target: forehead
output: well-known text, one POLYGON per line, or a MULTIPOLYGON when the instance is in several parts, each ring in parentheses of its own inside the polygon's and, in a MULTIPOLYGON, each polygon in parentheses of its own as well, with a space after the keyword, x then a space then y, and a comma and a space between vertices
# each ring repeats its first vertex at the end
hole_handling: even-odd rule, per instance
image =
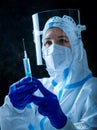
POLYGON ((45 38, 56 36, 66 36, 66 35, 63 30, 59 29, 61 28, 53 27, 55 28, 51 28, 46 31, 45 38))

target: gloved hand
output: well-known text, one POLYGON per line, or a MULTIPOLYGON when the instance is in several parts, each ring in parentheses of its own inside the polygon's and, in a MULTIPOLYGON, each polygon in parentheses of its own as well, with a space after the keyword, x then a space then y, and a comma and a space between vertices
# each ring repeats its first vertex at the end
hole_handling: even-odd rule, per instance
POLYGON ((38 105, 38 109, 39 113, 43 115, 48 117, 51 123, 55 128, 59 129, 64 127, 67 121, 67 117, 65 115, 62 111, 61 106, 60 108, 59 102, 56 95, 55 95, 46 89, 39 80, 35 79, 34 78, 35 82, 37 82, 38 87, 43 96, 44 97, 40 97, 33 95, 32 96, 32 102, 37 105, 38 105))
POLYGON ((20 109, 24 109, 27 105, 27 104, 31 103, 32 95, 38 88, 37 85, 37 83, 31 80, 31 77, 25 77, 23 78, 19 81, 11 85, 9 91, 8 95, 10 99, 10 100, 14 107, 20 109))

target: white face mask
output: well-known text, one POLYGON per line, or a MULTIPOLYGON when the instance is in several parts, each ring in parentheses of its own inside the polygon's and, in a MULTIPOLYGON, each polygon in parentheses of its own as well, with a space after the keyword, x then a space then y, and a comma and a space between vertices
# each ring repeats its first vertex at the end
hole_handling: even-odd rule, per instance
POLYGON ((59 71, 64 71, 65 69, 70 67, 72 60, 72 53, 71 48, 65 47, 66 46, 61 46, 57 44, 52 44, 52 45, 43 51, 43 57, 46 63, 47 69, 50 75, 52 75, 54 72, 59 71))

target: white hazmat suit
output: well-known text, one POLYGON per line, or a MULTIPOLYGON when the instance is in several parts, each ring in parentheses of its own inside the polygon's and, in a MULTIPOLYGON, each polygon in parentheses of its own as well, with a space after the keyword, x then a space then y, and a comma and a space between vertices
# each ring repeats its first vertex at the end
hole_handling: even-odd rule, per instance
MULTIPOLYGON (((64 113, 67 117, 68 119, 66 125, 61 129, 59 130, 97 130, 97 78, 93 77, 91 71, 88 66, 87 58, 85 48, 84 50, 83 43, 81 37, 81 33, 85 28, 85 26, 77 25, 75 23, 71 17, 65 15, 61 18, 56 16, 52 18, 49 19, 46 24, 43 31, 43 42, 44 40, 46 31, 50 28, 55 27, 57 27, 64 31, 67 35, 69 39, 72 51, 72 52, 67 51, 66 58, 65 56, 66 59, 68 55, 70 59, 71 59, 69 63, 67 59, 68 64, 63 61, 63 64, 59 68, 55 63, 55 65, 51 62, 49 57, 48 59, 46 55, 45 57, 45 53, 51 53, 54 51, 50 52, 50 49, 58 51, 58 49, 61 50, 65 50, 62 46, 58 45, 52 45, 48 48, 47 52, 44 51, 44 47, 42 48, 43 54, 43 56, 46 62, 47 70, 50 76, 49 78, 45 78, 39 79, 47 89, 57 95, 61 107, 64 113), (48 64, 51 63, 55 68, 52 67, 48 64)), ((37 106, 32 103, 22 110, 19 110, 14 107, 11 103, 8 94, 5 98, 4 104, 0 107, 0 126, 1 130, 58 130, 52 126, 48 118, 39 114, 37 106)), ((61 56, 61 52, 59 57, 53 58, 56 60, 62 60, 61 56)), ((40 93, 38 90, 36 93, 38 96, 40 93)), ((53 62, 56 63, 58 62, 53 62)), ((48 106, 51 107, 53 106, 48 106)))

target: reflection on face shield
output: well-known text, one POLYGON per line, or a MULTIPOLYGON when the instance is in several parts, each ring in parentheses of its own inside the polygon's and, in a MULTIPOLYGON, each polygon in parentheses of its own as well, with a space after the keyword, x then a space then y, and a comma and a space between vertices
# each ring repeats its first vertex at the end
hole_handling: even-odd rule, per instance
POLYGON ((70 48, 63 46, 61 46, 57 44, 52 44, 50 47, 46 48, 43 52, 43 57, 46 63, 47 69, 54 70, 52 71, 62 70, 70 66, 70 65, 72 61, 72 52, 70 48))

